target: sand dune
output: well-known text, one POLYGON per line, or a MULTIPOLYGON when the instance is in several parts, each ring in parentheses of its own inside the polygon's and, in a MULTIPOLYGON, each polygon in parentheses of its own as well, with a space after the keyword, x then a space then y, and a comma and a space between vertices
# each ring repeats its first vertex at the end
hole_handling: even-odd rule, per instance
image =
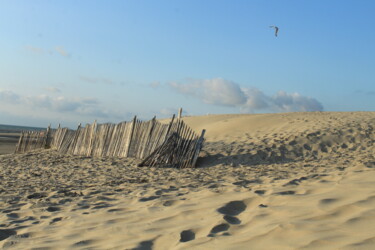
POLYGON ((38 151, 17 155, 0 155, 0 247, 14 249, 44 248, 49 249, 279 249, 375 249, 375 112, 336 113, 318 112, 313 113, 264 114, 250 115, 213 115, 198 117, 187 117, 183 120, 199 133, 203 128, 207 130, 205 145, 196 169, 181 169, 137 167, 138 159, 91 158, 76 156, 62 155, 50 150, 38 151))

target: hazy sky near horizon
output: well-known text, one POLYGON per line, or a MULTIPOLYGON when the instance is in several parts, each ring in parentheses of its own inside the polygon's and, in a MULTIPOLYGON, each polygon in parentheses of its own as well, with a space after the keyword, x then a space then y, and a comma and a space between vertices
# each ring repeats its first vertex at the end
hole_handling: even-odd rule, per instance
POLYGON ((375 0, 317 0, 311 1, 281 0, 200 0, 178 1, 166 0, 102 1, 88 0, 74 1, 0 0, 0 124, 44 126, 49 123, 70 126, 95 120, 102 122, 117 122, 131 119, 135 114, 143 119, 168 117, 182 106, 186 115, 198 115, 222 113, 253 113, 307 111, 375 111, 375 0), (271 25, 279 26, 279 32, 276 38, 271 25))

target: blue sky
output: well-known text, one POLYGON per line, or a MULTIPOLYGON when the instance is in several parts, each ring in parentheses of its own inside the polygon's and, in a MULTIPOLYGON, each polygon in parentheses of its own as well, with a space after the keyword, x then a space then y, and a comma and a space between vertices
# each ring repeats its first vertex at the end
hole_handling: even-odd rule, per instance
POLYGON ((323 0, 308 1, 292 0, 269 0, 224 1, 218 0, 160 1, 95 1, 91 0, 67 1, 0 0, 0 124, 10 124, 40 126, 61 124, 72 127, 81 122, 117 122, 131 119, 135 114, 143 119, 168 117, 182 106, 186 115, 198 115, 222 113, 258 113, 304 111, 375 111, 375 17, 375 1, 323 0), (279 26, 279 32, 276 38, 270 25, 279 26))

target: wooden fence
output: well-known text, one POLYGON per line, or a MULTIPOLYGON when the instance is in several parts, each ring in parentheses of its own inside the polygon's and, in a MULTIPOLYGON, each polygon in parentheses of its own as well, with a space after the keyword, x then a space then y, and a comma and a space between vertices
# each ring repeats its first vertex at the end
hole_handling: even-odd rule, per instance
POLYGON ((39 148, 51 148, 63 153, 68 154, 101 157, 129 157, 143 159, 139 166, 170 166, 183 168, 188 167, 195 167, 197 159, 203 143, 203 139, 205 131, 199 136, 194 132, 180 119, 174 119, 174 116, 169 124, 162 124, 155 119, 145 122, 139 121, 136 117, 130 122, 122 122, 118 124, 88 124, 84 127, 78 126, 77 130, 71 130, 67 128, 59 128, 55 130, 48 129, 35 140, 23 133, 17 146, 16 154, 39 148))
POLYGON ((47 143, 48 143, 47 138, 47 134, 49 133, 49 129, 46 130, 48 131, 25 131, 21 132, 18 143, 15 150, 15 153, 22 153, 30 151, 37 149, 44 148, 47 143))

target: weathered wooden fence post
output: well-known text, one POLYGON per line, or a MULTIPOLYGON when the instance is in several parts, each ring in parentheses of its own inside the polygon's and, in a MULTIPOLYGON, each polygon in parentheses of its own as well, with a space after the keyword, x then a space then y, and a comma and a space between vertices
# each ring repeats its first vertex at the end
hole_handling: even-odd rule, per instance
POLYGON ((75 132, 74 136, 71 143, 69 144, 68 149, 68 153, 73 154, 74 154, 75 148, 77 144, 77 142, 80 132, 81 127, 81 123, 79 123, 76 131, 75 132))
POLYGON ((97 121, 95 120, 91 127, 90 135, 89 139, 88 148, 86 154, 86 156, 93 156, 93 148, 95 133, 96 133, 97 121))
POLYGON ((143 159, 142 165, 154 166, 155 165, 165 165, 182 168, 189 167, 195 167, 204 139, 205 130, 203 130, 200 137, 184 123, 183 119, 176 119, 174 114, 169 124, 164 124, 157 121, 155 116, 151 121, 144 122, 137 120, 137 116, 134 116, 132 122, 115 124, 97 124, 96 121, 92 124, 87 124, 84 128, 79 124, 77 130, 70 130, 59 125, 57 130, 52 129, 50 124, 45 131, 23 131, 20 136, 19 141, 15 149, 16 153, 26 152, 31 150, 50 147, 57 150, 61 153, 66 153, 75 155, 98 156, 133 157, 143 159))
POLYGON ((164 140, 165 141, 168 137, 172 126, 175 118, 175 114, 173 114, 171 121, 169 124, 166 134, 164 140))
POLYGON ((43 148, 47 148, 51 145, 47 145, 49 144, 49 136, 51 125, 50 123, 49 126, 47 128, 45 138, 43 144, 43 148))
POLYGON ((134 116, 131 127, 130 131, 131 131, 130 133, 128 146, 127 150, 126 157, 128 157, 130 152, 132 141, 135 127, 137 118, 137 116, 134 116))
POLYGON ((179 108, 178 115, 178 119, 181 119, 182 117, 182 108, 179 108))
POLYGON ((197 142, 195 149, 196 150, 193 157, 191 167, 195 167, 199 154, 203 145, 204 137, 204 135, 206 131, 207 130, 203 129, 200 137, 197 142))
POLYGON ((19 139, 18 144, 16 146, 15 153, 19 153, 21 151, 22 141, 23 143, 24 132, 22 131, 20 136, 19 139))

